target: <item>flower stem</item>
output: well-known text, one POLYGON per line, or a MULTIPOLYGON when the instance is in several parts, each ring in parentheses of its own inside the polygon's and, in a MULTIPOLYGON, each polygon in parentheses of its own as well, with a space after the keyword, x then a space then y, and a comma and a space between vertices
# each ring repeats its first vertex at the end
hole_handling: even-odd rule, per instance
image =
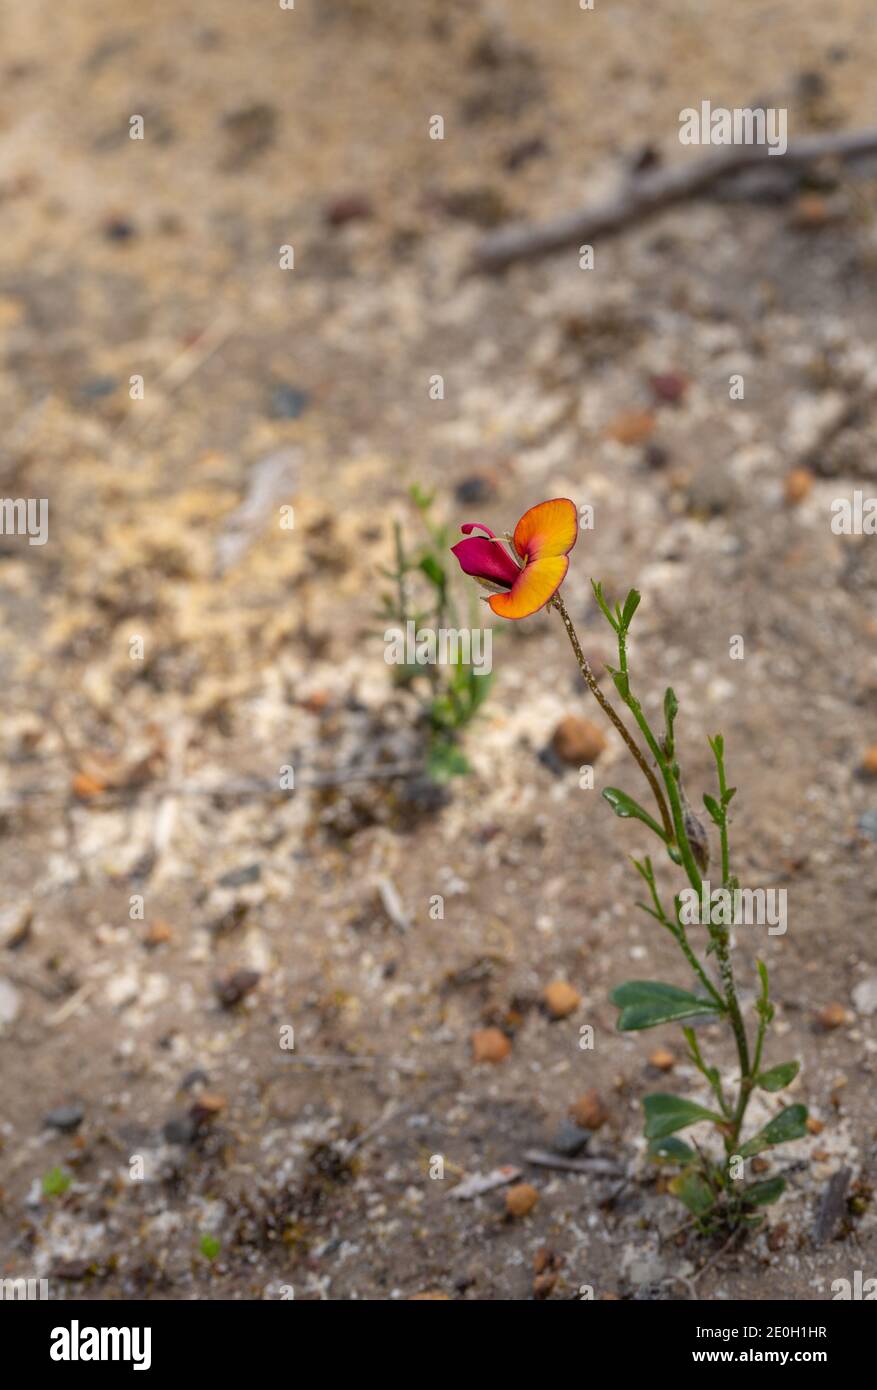
MULTIPOLYGON (((702 892, 703 879, 694 856, 685 828, 684 809, 677 773, 652 731, 639 703, 630 690, 626 646, 626 628, 620 627, 618 634, 620 675, 624 678, 620 693, 641 731, 662 775, 671 809, 675 838, 685 871, 692 886, 700 896, 702 892)), ((737 996, 730 958, 727 927, 709 923, 708 929, 717 958, 727 1011, 735 1039, 740 1069, 740 1088, 731 1124, 732 1132, 728 1139, 728 1151, 733 1153, 737 1146, 742 1122, 754 1084, 754 1074, 751 1068, 747 1035, 737 996)), ((727 882, 730 876, 726 816, 721 827, 723 880, 727 882)), ((720 773, 720 793, 724 801, 726 790, 723 769, 720 773)))
POLYGON ((552 602, 560 613, 578 664, 584 679, 600 706, 617 730, 649 783, 661 815, 666 839, 671 844, 674 839, 674 830, 667 804, 656 777, 629 731, 615 710, 600 689, 593 672, 583 652, 576 632, 562 598, 557 593, 552 602))

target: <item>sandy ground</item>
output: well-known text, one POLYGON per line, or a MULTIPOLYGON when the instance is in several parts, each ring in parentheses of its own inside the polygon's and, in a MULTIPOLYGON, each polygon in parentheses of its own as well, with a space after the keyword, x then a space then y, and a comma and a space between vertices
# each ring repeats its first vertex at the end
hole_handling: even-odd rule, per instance
MULTIPOLYGON (((50 499, 49 543, 0 539, 2 734, 0 1258, 4 1274, 50 1277, 54 1297, 457 1298, 601 1297, 826 1299, 833 1278, 877 1274, 874 907, 877 783, 862 771, 877 717, 875 540, 830 532, 832 499, 877 490, 875 177, 817 170, 806 190, 692 202, 598 246, 591 273, 572 251, 493 280, 459 275, 476 237, 506 218, 557 213, 600 194, 635 160, 684 157, 675 135, 682 106, 770 100, 788 107, 791 133, 875 124, 874 9, 867 2, 627 5, 298 2, 55 6, 36 0, 2 14, 0 316, 3 495, 50 499), (406 488, 432 488, 441 517, 505 528, 540 498, 565 494, 596 510, 573 555, 565 599, 595 660, 611 657, 588 577, 615 595, 641 588, 631 666, 650 713, 670 682, 682 701, 678 734, 692 800, 712 786, 707 734, 724 731, 736 798, 733 848, 743 881, 788 890, 788 933, 740 928, 733 957, 751 1010, 756 954, 769 963, 779 1013, 767 1060, 804 1059, 792 1091, 755 1102, 755 1119, 803 1099, 822 1129, 767 1159, 789 1184, 761 1232, 722 1254, 692 1236, 643 1151, 640 1098, 654 1088, 702 1096, 674 1029, 620 1037, 607 991, 628 976, 687 982, 672 944, 634 906, 639 889, 626 855, 650 848, 638 825, 613 819, 597 790, 608 781, 640 794, 614 735, 598 760, 596 790, 544 754, 561 717, 595 714, 552 614, 494 631, 495 688, 464 744, 474 771, 439 795, 425 780, 361 780, 339 770, 420 757, 414 701, 391 685, 374 603, 395 517, 415 534, 406 488), (608 1116, 586 1148, 613 1171, 581 1174, 528 1167, 523 1152, 550 1145, 570 1105, 594 1087, 608 1116), (540 1192, 530 1216, 508 1219, 501 1189, 465 1203, 450 1196, 459 1178, 514 1163, 540 1192), (850 1168, 849 1203, 828 1239, 813 1240, 814 1216, 829 1177, 850 1168), (471 1034, 486 1025, 504 1029, 513 1046, 502 1064, 472 1064, 471 1034), (541 996, 559 978, 582 996, 571 1015, 552 1023, 541 996), (655 400, 654 375, 685 378, 681 401, 655 400), (387 917, 380 883, 395 887, 409 927, 387 917), (677 1054, 670 1079, 648 1063, 657 1042, 677 1054), (837 1028, 816 1021, 830 1003, 842 1006, 837 1028), (278 789, 281 767, 295 767, 295 793, 278 789), (294 529, 276 524, 280 504, 294 506, 294 529), (731 375, 744 376, 744 400, 729 399, 731 375), (807 474, 791 501, 789 471, 807 474)), ((705 1030, 729 1077, 734 1060, 716 1029, 705 1030)))

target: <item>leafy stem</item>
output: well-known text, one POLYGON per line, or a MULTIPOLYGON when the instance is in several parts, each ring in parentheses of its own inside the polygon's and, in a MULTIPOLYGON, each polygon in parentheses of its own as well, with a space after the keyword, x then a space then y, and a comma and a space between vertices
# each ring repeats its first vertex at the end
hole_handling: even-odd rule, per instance
MULTIPOLYGON (((660 1093, 645 1097, 646 1136, 659 1145, 658 1154, 686 1165, 671 1187, 705 1229, 722 1192, 724 1218, 732 1224, 757 1220, 753 1209, 781 1195, 782 1179, 736 1190, 733 1159, 740 1157, 741 1128, 755 1086, 778 1091, 797 1075, 797 1063, 785 1063, 762 1075, 760 1071, 766 1032, 775 1012, 770 1002, 766 967, 758 962, 762 993, 757 1003, 758 1025, 754 1050, 751 1054, 730 960, 730 933, 727 920, 713 920, 712 895, 704 878, 709 855, 706 834, 687 802, 677 759, 675 729, 678 701, 672 688, 664 693, 664 735, 658 738, 632 689, 627 641, 631 622, 641 600, 637 591, 631 590, 624 603, 610 607, 599 583, 593 583, 595 599, 618 638, 618 667, 608 668, 618 693, 634 721, 656 766, 662 788, 639 746, 621 725, 625 741, 648 779, 662 814, 664 830, 641 807, 615 788, 604 788, 604 796, 618 816, 637 818, 661 839, 671 859, 682 868, 698 904, 709 903, 703 922, 709 933, 707 952, 715 955, 718 977, 715 984, 689 942, 681 906, 683 894, 674 898, 675 916, 668 914, 661 901, 651 860, 632 861, 649 888, 650 902, 638 905, 670 932, 706 994, 699 996, 651 981, 629 982, 613 991, 613 999, 622 1010, 618 1027, 627 1030, 711 1014, 729 1019, 740 1067, 736 1097, 726 1095, 718 1069, 704 1061, 694 1028, 683 1028, 691 1061, 706 1081, 718 1105, 718 1114, 680 1097, 660 1093), (671 1137, 679 1129, 702 1120, 712 1121, 724 1139, 725 1166, 717 1169, 695 1144, 693 1148, 671 1137)), ((716 764, 718 796, 704 795, 704 804, 720 839, 722 889, 733 895, 739 885, 731 870, 727 811, 736 789, 727 785, 722 735, 708 741, 716 764)), ((805 1132, 806 1108, 790 1105, 741 1149, 744 1157, 805 1132)), ((618 729, 620 719, 597 690, 564 605, 555 598, 584 677, 618 729)))
POLYGON ((559 612, 584 679, 595 698, 621 736, 649 784, 660 812, 665 840, 670 843, 673 837, 673 828, 666 802, 655 775, 629 731, 613 707, 603 694, 581 647, 578 637, 563 600, 558 592, 551 601, 559 612))

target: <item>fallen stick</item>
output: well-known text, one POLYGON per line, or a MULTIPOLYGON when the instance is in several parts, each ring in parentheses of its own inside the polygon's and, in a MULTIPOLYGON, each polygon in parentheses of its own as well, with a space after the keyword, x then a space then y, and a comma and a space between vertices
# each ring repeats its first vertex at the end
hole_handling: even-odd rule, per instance
POLYGON ((477 1173, 464 1178, 448 1193, 450 1197, 459 1200, 469 1200, 500 1187, 513 1183, 522 1175, 522 1169, 506 1164, 486 1174, 477 1173))
POLYGON ((390 1069, 413 1073, 429 1074, 418 1062, 407 1058, 369 1054, 345 1054, 301 1055, 290 1053, 281 1059, 288 1064, 302 1066, 314 1069, 349 1070, 366 1069, 382 1065, 390 1069))
POLYGON ((842 1167, 831 1175, 822 1192, 817 1209, 811 1233, 812 1242, 816 1246, 822 1245, 832 1237, 839 1222, 846 1209, 846 1195, 852 1172, 849 1167, 842 1167))
MULTIPOLYGON (((212 784, 202 784, 185 781, 151 781, 107 786, 78 804, 109 805, 113 800, 134 798, 146 794, 185 797, 251 796, 255 797, 282 796, 286 791, 275 781, 241 778, 212 784)), ((355 781, 378 781, 414 778, 423 773, 423 763, 396 763, 398 764, 359 765, 323 771, 303 769, 295 784, 302 787, 329 788, 355 781)), ((0 812, 30 801, 71 797, 70 787, 66 785, 54 788, 35 785, 0 791, 0 812)))
POLYGON ((532 1165, 579 1173, 589 1173, 616 1177, 621 1176, 623 1170, 609 1160, 598 1158, 568 1159, 545 1150, 531 1149, 522 1154, 523 1161, 532 1165))
POLYGON ((516 223, 501 228, 484 237, 474 248, 469 273, 494 273, 523 258, 535 259, 558 250, 612 234, 671 205, 699 195, 718 181, 767 161, 767 167, 801 166, 826 158, 850 160, 877 152, 877 129, 869 129, 806 137, 790 146, 783 155, 769 156, 765 145, 736 146, 728 151, 633 177, 613 198, 541 223, 516 223))

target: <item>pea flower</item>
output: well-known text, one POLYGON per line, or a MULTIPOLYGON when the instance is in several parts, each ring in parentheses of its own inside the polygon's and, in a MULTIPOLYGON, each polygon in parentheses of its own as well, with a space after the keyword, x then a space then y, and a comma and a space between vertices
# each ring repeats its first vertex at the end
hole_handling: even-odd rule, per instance
POLYGON ((551 601, 566 575, 569 563, 568 554, 575 544, 578 536, 578 518, 575 504, 565 497, 539 503, 523 514, 509 539, 513 554, 505 547, 502 539, 482 523, 466 523, 460 528, 467 538, 451 547, 463 571, 494 591, 488 603, 493 612, 501 617, 517 620, 530 616, 551 601), (475 530, 487 533, 473 536, 475 530))

